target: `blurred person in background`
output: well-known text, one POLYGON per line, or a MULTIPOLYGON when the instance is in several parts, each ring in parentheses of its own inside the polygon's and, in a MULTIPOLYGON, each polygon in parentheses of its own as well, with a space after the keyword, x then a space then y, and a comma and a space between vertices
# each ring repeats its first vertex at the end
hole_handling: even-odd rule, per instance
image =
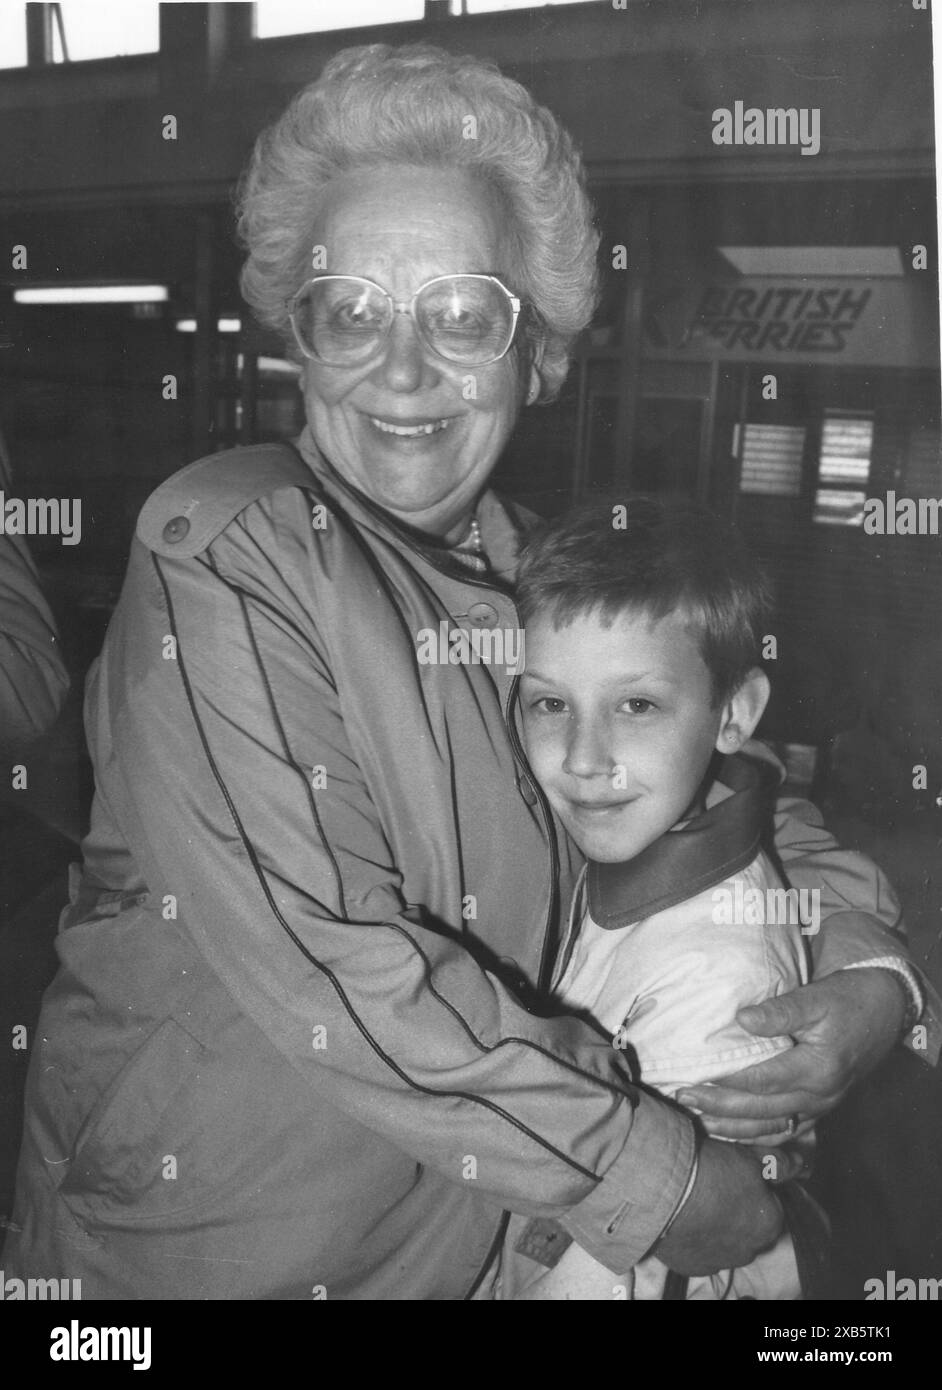
MULTIPOLYGON (((25 538, 3 528, 0 534, 0 748, 5 753, 19 751, 49 731, 61 711, 71 684, 60 654, 59 640, 52 614, 40 588, 39 577, 25 538)), ((10 498, 13 484, 10 460, 2 433, 0 433, 0 503, 10 498)))

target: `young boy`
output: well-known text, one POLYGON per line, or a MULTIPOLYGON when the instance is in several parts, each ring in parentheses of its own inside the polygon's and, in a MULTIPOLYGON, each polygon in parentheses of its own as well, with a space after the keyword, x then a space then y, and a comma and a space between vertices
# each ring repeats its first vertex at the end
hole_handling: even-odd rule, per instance
MULTIPOLYGON (((769 597, 761 572, 733 530, 692 502, 636 496, 623 505, 592 503, 542 531, 524 551, 518 587, 526 638, 526 669, 520 681, 519 706, 527 758, 550 804, 588 861, 577 888, 556 974, 555 994, 565 1010, 584 1014, 623 1048, 640 1081, 668 1094, 742 1069, 792 1046, 790 1038, 757 1038, 736 1023, 736 1011, 808 980, 804 935, 815 929, 815 916, 785 888, 760 844, 772 767, 740 754, 765 709, 770 683, 758 664, 762 636, 768 631, 769 597)), ((716 1298, 795 1299, 801 1297, 794 1247, 788 1235, 747 1267, 678 1286, 658 1259, 649 1256, 631 1271, 609 1271, 572 1243, 558 1227, 514 1215, 505 1246, 499 1297, 507 1299, 716 1298)))

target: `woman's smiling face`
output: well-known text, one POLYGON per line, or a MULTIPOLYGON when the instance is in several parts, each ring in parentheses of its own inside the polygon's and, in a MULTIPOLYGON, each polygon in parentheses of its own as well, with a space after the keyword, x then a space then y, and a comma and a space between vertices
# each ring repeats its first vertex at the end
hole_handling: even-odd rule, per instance
MULTIPOLYGON (((499 361, 475 368, 443 361, 423 345, 409 316, 397 314, 382 350, 372 361, 352 367, 334 367, 305 358, 303 384, 307 418, 318 446, 343 477, 393 515, 412 526, 454 540, 461 534, 482 488, 513 429, 528 383, 516 345, 499 361)), ((375 281, 399 301, 409 301, 422 284, 439 275, 482 272, 506 277, 498 200, 466 171, 407 167, 385 167, 352 172, 334 180, 327 191, 324 213, 315 226, 311 244, 325 246, 327 273, 356 275, 375 281)))

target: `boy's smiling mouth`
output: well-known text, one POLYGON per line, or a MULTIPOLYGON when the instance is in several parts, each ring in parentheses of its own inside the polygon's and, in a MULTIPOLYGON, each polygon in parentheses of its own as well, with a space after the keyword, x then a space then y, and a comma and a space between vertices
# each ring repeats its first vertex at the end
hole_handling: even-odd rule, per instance
POLYGON ((600 815, 608 814, 625 808, 633 803, 638 797, 630 797, 617 800, 606 800, 590 801, 567 798, 568 805, 579 814, 600 815))

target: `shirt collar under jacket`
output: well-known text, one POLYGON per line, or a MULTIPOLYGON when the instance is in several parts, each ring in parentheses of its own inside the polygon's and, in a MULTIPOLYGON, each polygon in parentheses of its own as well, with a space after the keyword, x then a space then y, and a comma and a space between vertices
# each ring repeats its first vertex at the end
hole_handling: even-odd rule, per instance
POLYGON ((618 929, 682 902, 712 887, 748 865, 760 850, 766 817, 778 778, 775 766, 738 754, 723 757, 715 782, 732 792, 678 829, 665 833, 630 861, 619 863, 588 862, 586 880, 589 912, 594 922, 604 929, 618 929))

